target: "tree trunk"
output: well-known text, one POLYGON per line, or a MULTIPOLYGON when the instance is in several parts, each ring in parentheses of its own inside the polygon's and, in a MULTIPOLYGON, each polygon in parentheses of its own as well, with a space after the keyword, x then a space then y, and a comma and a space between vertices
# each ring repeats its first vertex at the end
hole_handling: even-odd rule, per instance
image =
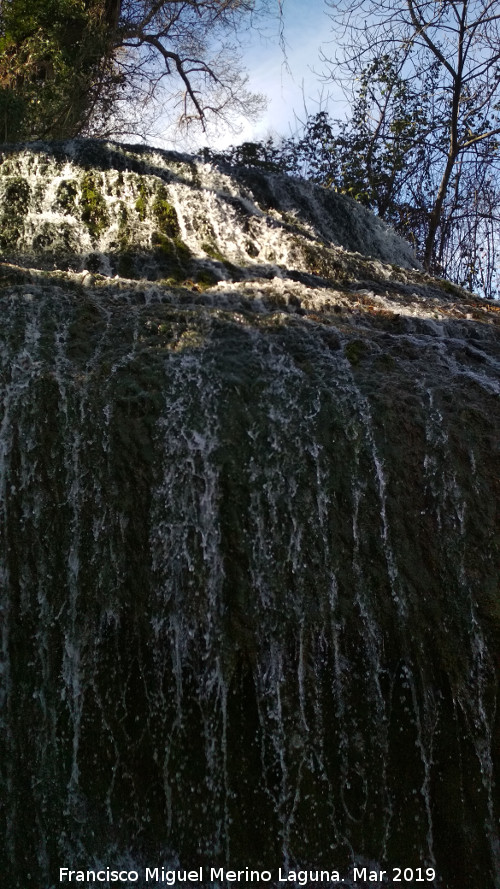
POLYGON ((457 152, 450 152, 433 207, 429 217, 429 227, 426 239, 423 264, 426 271, 432 271, 435 240, 441 219, 443 204, 446 196, 449 183, 458 154, 457 152))

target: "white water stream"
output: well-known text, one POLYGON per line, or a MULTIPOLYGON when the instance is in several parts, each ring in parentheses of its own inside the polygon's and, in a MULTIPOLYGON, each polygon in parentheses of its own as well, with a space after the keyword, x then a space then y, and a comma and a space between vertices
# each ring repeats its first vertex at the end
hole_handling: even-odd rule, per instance
POLYGON ((4 232, 0 353, 0 578, 2 582, 2 773, 6 846, 1 865, 11 889, 53 889, 59 866, 245 867, 340 871, 344 887, 373 885, 374 880, 353 879, 353 867, 388 868, 387 886, 397 866, 412 870, 405 886, 499 889, 498 780, 498 529, 492 492, 498 470, 500 356, 492 317, 484 307, 442 296, 413 271, 410 250, 361 209, 302 183, 222 170, 182 156, 76 143, 63 148, 3 153, 0 180, 4 232), (435 870, 433 879, 417 880, 418 868, 435 870), (362 276, 379 275, 377 295, 362 276))

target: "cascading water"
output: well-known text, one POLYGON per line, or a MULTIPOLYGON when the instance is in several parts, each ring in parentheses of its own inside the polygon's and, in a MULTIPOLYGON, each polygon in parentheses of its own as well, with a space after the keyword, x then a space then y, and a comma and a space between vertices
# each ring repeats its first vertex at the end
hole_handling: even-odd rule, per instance
POLYGON ((0 167, 2 274, 0 447, 2 626, 2 874, 9 889, 60 887, 59 868, 136 868, 143 888, 145 867, 160 869, 155 885, 168 885, 160 868, 203 869, 204 886, 221 883, 210 868, 270 870, 274 887, 279 873, 307 871, 307 886, 338 885, 315 877, 316 870, 338 871, 343 885, 499 889, 500 871, 498 775, 500 716, 497 711, 499 663, 500 352, 497 309, 413 271, 410 251, 370 215, 345 199, 281 177, 226 169, 166 153, 89 143, 4 150, 0 167))

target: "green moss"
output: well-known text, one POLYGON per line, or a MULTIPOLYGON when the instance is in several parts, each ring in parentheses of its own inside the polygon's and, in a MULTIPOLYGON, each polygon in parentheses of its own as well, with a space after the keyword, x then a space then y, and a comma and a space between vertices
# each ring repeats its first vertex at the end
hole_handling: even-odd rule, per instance
POLYGON ((148 207, 148 195, 144 180, 140 177, 138 187, 139 191, 139 195, 135 203, 135 208, 138 214, 141 221, 143 221, 146 219, 148 207))
POLYGON ((169 276, 173 278, 178 282, 183 280, 188 277, 191 254, 190 250, 179 237, 170 237, 159 231, 155 231, 152 237, 152 244, 155 249, 155 256, 163 272, 167 271, 169 276))
POLYGON ((212 224, 201 207, 200 212, 195 215, 192 220, 192 224, 199 237, 207 242, 212 243, 215 241, 215 233, 212 224))
POLYGON ((75 252, 77 247, 74 241, 71 227, 67 223, 60 224, 45 222, 41 224, 38 232, 33 239, 33 251, 45 254, 49 253, 53 255, 62 253, 75 252))
POLYGON ((124 184, 123 173, 120 171, 117 176, 115 183, 115 193, 117 197, 120 197, 122 192, 122 188, 124 184))
POLYGON ((444 279, 438 279, 437 282, 442 290, 444 290, 446 293, 456 297, 463 297, 463 289, 449 281, 444 279))
POLYGON ((59 185, 57 190, 55 204, 56 209, 62 210, 64 214, 74 214, 76 209, 76 201, 78 194, 78 183, 74 180, 62 180, 59 185))
POLYGON ((367 352, 367 345, 361 340, 357 339, 349 342, 344 349, 344 354, 352 365, 358 365, 367 352))
POLYGON ((336 282, 347 283, 350 279, 347 268, 326 248, 319 244, 312 245, 308 244, 301 244, 305 264, 312 274, 320 276, 326 279, 336 280, 336 282))
POLYGON ((180 228, 175 208, 169 203, 167 191, 164 186, 160 185, 157 190, 152 209, 158 227, 152 236, 152 245, 155 249, 155 256, 160 266, 162 273, 167 272, 169 277, 178 282, 185 280, 189 272, 191 256, 191 252, 187 246, 180 237, 180 228))
POLYGON ((170 276, 166 278, 162 278, 158 280, 158 284, 163 287, 172 288, 178 288, 184 279, 179 279, 175 277, 170 276))
POLYGON ((28 182, 22 177, 14 177, 7 186, 5 193, 5 201, 10 211, 14 213, 22 213, 27 210, 30 194, 30 188, 28 182))
POLYGON ((198 271, 196 275, 196 282, 203 290, 215 285, 219 279, 215 274, 215 273, 208 269, 203 269, 198 271))
POLYGON ((241 280, 243 276, 241 270, 233 263, 226 259, 214 244, 205 241, 201 246, 205 253, 213 259, 223 265, 231 277, 232 280, 241 280))
POLYGON ((287 310, 287 301, 283 294, 277 292, 271 291, 268 293, 266 293, 264 301, 266 306, 272 309, 287 310))
POLYGON ((196 162, 191 161, 187 161, 180 164, 173 164, 171 168, 176 169, 177 174, 195 187, 201 188, 201 182, 196 162))
POLYGON ((153 205, 153 213, 158 225, 161 234, 168 236, 170 238, 177 238, 180 234, 180 228, 177 215, 174 207, 169 203, 167 191, 163 185, 159 185, 153 205))
POLYGON ((81 181, 81 189, 80 206, 81 218, 88 230, 92 238, 97 238, 100 234, 109 224, 109 219, 105 201, 100 190, 100 184, 92 173, 86 172, 81 181))
POLYGON ((213 259, 224 264, 226 260, 222 253, 220 252, 214 244, 208 242, 204 242, 201 246, 205 253, 213 259))
POLYGON ((124 249, 118 254, 117 271, 120 277, 131 278, 135 278, 135 258, 133 252, 128 249, 124 249))
POLYGON ((24 220, 28 207, 31 194, 28 182, 22 177, 13 177, 6 187, 4 197, 4 209, 0 221, 0 248, 5 249, 11 249, 15 247, 20 240, 24 227, 24 220))
POLYGON ((13 285, 23 285, 26 283, 30 283, 32 279, 30 273, 22 269, 14 267, 5 266, 0 262, 0 291, 13 285))
POLYGON ((98 305, 89 300, 82 300, 76 310, 68 330, 68 353, 74 361, 86 361, 93 353, 96 341, 102 334, 105 324, 102 313, 98 305))
POLYGON ((202 348, 205 343, 205 337, 202 332, 194 328, 188 328, 180 334, 175 341, 167 346, 171 351, 180 352, 189 349, 195 349, 202 348))
POLYGON ((396 367, 396 362, 392 355, 385 353, 377 357, 376 363, 376 367, 382 372, 393 371, 396 367))
POLYGON ((120 201, 120 207, 118 215, 119 226, 118 237, 118 249, 117 272, 121 277, 131 278, 135 277, 135 256, 130 241, 130 230, 128 226, 128 211, 126 205, 120 201))
POLYGON ((191 256, 191 252, 188 247, 180 238, 176 237, 174 238, 165 236, 163 233, 157 231, 153 233, 152 240, 152 244, 160 250, 163 255, 170 256, 176 256, 181 262, 188 262, 191 256))

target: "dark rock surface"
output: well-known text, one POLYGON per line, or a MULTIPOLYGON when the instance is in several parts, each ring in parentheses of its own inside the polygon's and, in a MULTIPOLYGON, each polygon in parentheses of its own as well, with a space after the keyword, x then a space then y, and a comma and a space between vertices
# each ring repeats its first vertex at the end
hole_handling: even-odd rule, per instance
POLYGON ((500 340, 498 308, 411 268, 411 252, 366 213, 335 199, 301 183, 229 172, 147 149, 82 144, 2 150, 1 319, 0 531, 2 636, 2 872, 10 889, 52 889, 62 867, 122 866, 142 873, 145 866, 240 867, 338 870, 347 887, 357 863, 387 869, 387 885, 496 889, 500 884, 498 771, 499 763, 500 340), (411 881, 392 883, 394 867, 411 868, 411 881), (363 245, 363 218, 368 257, 349 251, 363 245))

